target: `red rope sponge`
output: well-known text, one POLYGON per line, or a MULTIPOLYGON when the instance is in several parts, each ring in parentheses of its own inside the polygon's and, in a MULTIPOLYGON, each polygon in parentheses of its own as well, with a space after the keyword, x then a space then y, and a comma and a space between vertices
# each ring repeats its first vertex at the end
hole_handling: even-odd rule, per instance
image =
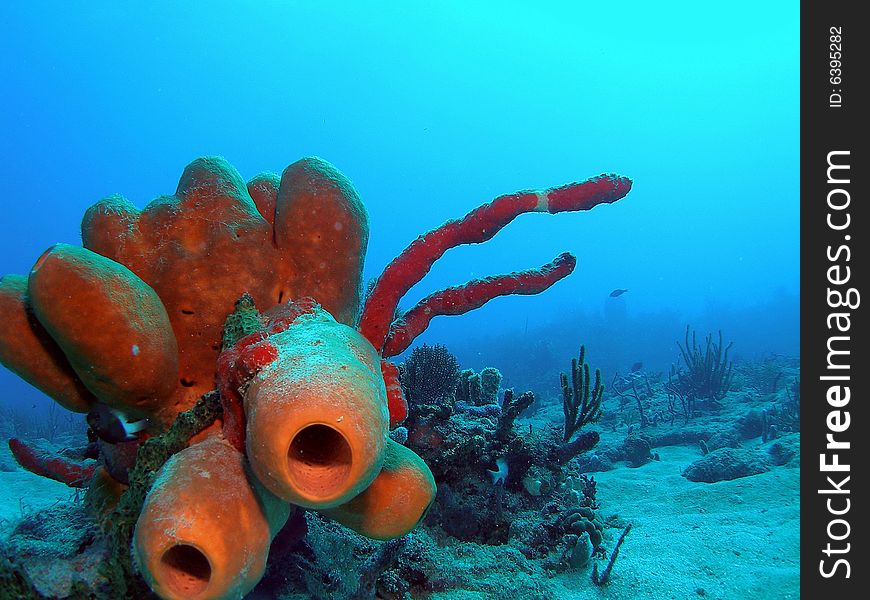
POLYGON ((396 365, 386 360, 382 360, 380 365, 385 384, 387 395, 388 409, 390 417, 390 429, 394 428, 400 424, 407 416, 408 412, 408 404, 403 392, 400 379, 399 371, 396 365))
POLYGON ((551 262, 539 268, 473 280, 463 285, 448 288, 429 295, 393 323, 389 331, 382 355, 388 357, 399 354, 409 347, 415 338, 424 332, 433 317, 443 315, 460 315, 480 307, 495 297, 514 294, 523 295, 533 295, 544 291, 558 281, 570 274, 576 266, 576 258, 569 253, 563 253, 551 262))
POLYGON ((585 181, 537 192, 528 191, 502 196, 473 210, 460 220, 452 220, 416 239, 395 259, 386 268, 366 300, 361 316, 359 330, 379 352, 383 352, 398 303, 408 290, 426 275, 434 263, 449 249, 460 245, 487 241, 520 214, 531 212, 547 212, 553 214, 558 212, 588 210, 599 204, 613 202, 625 196, 631 190, 631 181, 627 178, 610 174, 604 174, 585 181))
POLYGON ((71 487, 85 487, 91 483, 96 467, 96 461, 90 460, 79 462, 68 458, 28 444, 16 438, 10 438, 8 442, 10 450, 18 463, 32 473, 64 483, 71 487))

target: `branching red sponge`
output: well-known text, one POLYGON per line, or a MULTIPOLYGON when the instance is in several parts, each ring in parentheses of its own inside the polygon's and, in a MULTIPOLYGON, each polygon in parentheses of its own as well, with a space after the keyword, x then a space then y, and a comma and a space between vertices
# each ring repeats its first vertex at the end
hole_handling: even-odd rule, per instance
POLYGON ((573 272, 576 265, 576 258, 569 253, 564 253, 540 268, 474 280, 460 286, 451 287, 429 295, 395 321, 391 326, 382 355, 388 357, 399 354, 409 347, 415 338, 424 332, 432 318, 441 315, 460 315, 480 307, 493 298, 506 295, 533 295, 544 291, 555 283, 573 272))
POLYGON ((97 465, 94 460, 76 461, 26 443, 16 438, 10 438, 8 443, 11 451, 17 462, 28 470, 38 475, 64 483, 71 487, 85 487, 91 482, 97 465))
POLYGON ((383 376, 386 388, 388 408, 390 417, 390 428, 394 428, 407 418, 408 410, 408 404, 403 392, 401 385, 398 368, 394 363, 386 360, 381 360, 381 372, 383 376))
POLYGON ((487 241, 520 214, 531 212, 557 212, 588 210, 599 204, 616 202, 630 191, 631 180, 615 175, 601 175, 588 180, 538 192, 523 192, 502 196, 472 211, 460 220, 450 221, 418 238, 387 266, 365 303, 360 321, 360 331, 378 351, 383 351, 398 303, 408 290, 425 276, 435 262, 449 249, 460 245, 487 241))

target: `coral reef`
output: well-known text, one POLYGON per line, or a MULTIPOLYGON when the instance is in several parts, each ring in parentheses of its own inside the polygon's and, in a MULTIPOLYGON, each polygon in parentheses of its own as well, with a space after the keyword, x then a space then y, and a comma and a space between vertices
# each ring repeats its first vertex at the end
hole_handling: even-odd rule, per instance
MULTIPOLYGON (((442 401, 435 410, 429 405, 417 406, 411 403, 409 417, 405 424, 409 430, 408 445, 423 457, 432 469, 437 482, 455 483, 455 474, 465 474, 471 461, 488 469, 494 467, 499 459, 505 459, 509 468, 505 483, 509 489, 519 489, 527 471, 536 466, 543 471, 556 471, 574 457, 593 448, 599 439, 596 431, 578 433, 581 426, 596 422, 600 414, 600 405, 603 389, 600 382, 590 390, 582 375, 590 373, 583 349, 580 359, 573 361, 577 394, 575 401, 573 388, 563 388, 563 393, 569 396, 565 403, 564 422, 561 436, 552 427, 544 430, 524 432, 516 427, 516 419, 534 403, 535 395, 529 391, 518 395, 511 389, 504 390, 500 404, 489 398, 501 379, 498 369, 486 368, 479 375, 470 369, 460 372, 455 395, 442 401), (566 439, 566 430, 572 434, 566 439)), ((438 361, 454 363, 442 356, 438 361)))
POLYGON ((487 405, 497 403, 497 398, 502 378, 502 374, 499 370, 492 367, 486 367, 480 372, 481 392, 480 405, 487 405))
POLYGON ((588 365, 585 361, 585 346, 581 346, 578 360, 572 358, 570 386, 568 375, 562 373, 561 378, 565 419, 563 442, 569 442, 572 437, 583 425, 596 422, 600 416, 600 405, 604 387, 601 383, 601 377, 600 370, 596 369, 594 385, 590 392, 590 370, 588 365))
POLYGON ((498 440, 505 441, 509 440, 512 434, 516 418, 534 403, 534 394, 531 392, 526 392, 514 399, 513 389, 505 390, 498 418, 495 435, 498 440))
POLYGON ((570 381, 567 374, 561 373, 564 419, 563 440, 564 444, 559 451, 559 460, 563 462, 592 448, 598 441, 598 434, 594 432, 583 433, 572 439, 584 425, 597 422, 601 415, 601 402, 604 391, 600 370, 596 369, 594 385, 590 391, 590 367, 585 361, 585 346, 581 346, 578 359, 572 359, 570 381))
MULTIPOLYGON (((792 440, 774 448, 770 442, 780 436, 789 436, 799 430, 799 359, 771 355, 758 361, 739 360, 732 363, 727 358, 727 349, 708 335, 706 348, 694 343, 690 328, 686 333, 687 345, 679 344, 692 363, 709 370, 696 381, 718 381, 722 384, 712 397, 721 397, 717 402, 701 397, 700 387, 691 382, 686 368, 673 369, 669 378, 666 373, 646 371, 641 367, 624 375, 615 374, 603 400, 609 410, 603 412, 599 426, 612 434, 592 451, 580 455, 579 467, 587 472, 608 471, 621 462, 635 468, 658 458, 656 447, 691 444, 703 456, 724 448, 746 454, 751 463, 770 465, 793 464, 792 440), (755 440, 765 445, 763 451, 753 447, 755 440)), ((553 414, 555 405, 548 410, 553 414)))
MULTIPOLYGON (((492 403, 485 390, 495 388, 497 370, 488 367, 478 374, 470 370, 461 371, 454 405, 440 414, 433 413, 409 423, 408 445, 427 461, 438 484, 436 499, 424 522, 424 527, 459 540, 492 546, 513 545, 529 560, 540 560, 550 572, 584 569, 593 555, 599 556, 603 548, 604 523, 596 512, 595 480, 576 472, 572 459, 592 448, 599 439, 596 431, 579 432, 580 427, 595 422, 599 417, 603 386, 587 386, 585 377, 591 372, 584 351, 573 362, 575 386, 570 387, 561 426, 531 427, 518 421, 534 402, 535 396, 530 392, 515 394, 513 389, 504 390, 500 403, 492 403), (572 436, 566 441, 565 430, 571 430, 572 436)), ((410 411, 413 416, 417 409, 412 405, 410 411)))
POLYGON ((564 532, 579 535, 583 534, 588 535, 594 549, 600 547, 603 539, 604 524, 590 507, 580 506, 567 511, 560 515, 559 525, 564 532))
POLYGON ((461 405, 468 406, 481 406, 483 394, 482 385, 480 374, 476 373, 471 369, 463 369, 459 375, 459 379, 457 383, 455 401, 461 405))
POLYGON ((434 406, 452 403, 458 382, 459 370, 456 359, 445 346, 437 344, 433 346, 424 344, 414 348, 410 355, 399 365, 400 382, 406 398, 410 405, 416 410, 423 406, 434 406))
POLYGON ((706 337, 706 347, 702 350, 697 341, 696 333, 687 325, 684 345, 677 342, 685 368, 672 367, 667 388, 672 395, 681 401, 683 417, 687 420, 693 417, 700 409, 699 402, 713 408, 717 407, 730 389, 733 375, 733 364, 728 357, 733 342, 724 348, 722 332, 718 333, 719 340, 716 344, 711 333, 706 337))
MULTIPOLYGON (((141 212, 121 196, 108 197, 87 210, 82 223, 83 248, 58 244, 42 254, 28 277, 7 276, 0 280, 0 308, 10 324, 0 335, 0 361, 68 409, 83 413, 108 407, 121 419, 145 419, 148 426, 127 448, 101 439, 97 463, 40 455, 23 439, 12 443, 22 466, 76 484, 95 465, 86 504, 103 527, 107 542, 104 570, 110 598, 147 597, 149 588, 163 598, 237 597, 251 591, 266 571, 270 545, 285 544, 282 526, 299 530, 293 506, 316 510, 372 539, 399 538, 416 526, 435 497, 435 484, 426 463, 388 434, 408 415, 397 367, 383 360, 404 350, 436 315, 463 314, 500 295, 540 293, 573 271, 577 260, 565 253, 541 268, 481 279, 433 294, 401 315, 397 304, 447 250, 458 245, 485 242, 521 213, 581 211, 622 198, 632 187, 628 179, 607 175, 545 191, 508 194, 420 237, 387 267, 363 302, 361 274, 368 237, 367 214, 350 181, 320 158, 303 158, 278 175, 262 174, 245 184, 235 170, 220 158, 203 158, 186 167, 175 194, 155 199, 141 212), (243 533, 220 517, 221 511, 243 516, 243 533), (227 543, 247 535, 243 553, 227 543)), ((436 467, 467 465, 484 450, 486 461, 516 463, 486 497, 487 511, 507 533, 506 486, 518 490, 531 461, 552 458, 546 433, 530 441, 515 433, 514 420, 531 402, 530 396, 505 395, 498 417, 483 411, 446 444, 427 416, 409 428, 408 443, 422 440, 436 467)), ((480 398, 495 405, 500 377, 488 370, 480 376, 480 398)), ((397 541, 370 564, 372 573, 386 568, 403 546, 397 541)), ((358 587, 363 594, 374 587, 371 577, 358 587)))
POLYGON ((0 598, 17 600, 74 597, 87 598, 86 589, 94 590, 108 597, 110 590, 109 583, 102 571, 100 562, 106 552, 106 542, 93 522, 83 504, 74 502, 61 504, 50 508, 40 514, 27 514, 15 527, 2 547, 5 564, 0 564, 0 598), (75 589, 83 592, 75 597, 75 589), (14 557, 14 562, 10 561, 7 557, 14 557))
MULTIPOLYGON (((773 470, 779 467, 794 468, 799 465, 799 434, 785 434, 765 444, 760 438, 764 407, 788 403, 792 390, 781 385, 775 397, 746 394, 736 386, 721 410, 696 416, 688 425, 655 416, 665 414, 666 394, 662 380, 646 372, 636 379, 649 422, 641 429, 634 400, 623 407, 627 423, 617 419, 619 394, 606 395, 597 428, 602 441, 588 452, 560 464, 554 457, 564 438, 564 411, 561 384, 551 383, 552 393, 538 414, 518 410, 523 394, 500 392, 495 413, 486 404, 458 409, 456 399, 443 399, 444 415, 431 414, 412 424, 409 419, 389 433, 392 441, 409 445, 432 462, 439 489, 430 512, 413 532, 383 543, 340 525, 330 511, 296 509, 272 541, 263 577, 251 597, 278 597, 288 600, 312 598, 408 598, 442 594, 495 596, 513 593, 527 597, 561 597, 558 586, 606 585, 624 589, 628 576, 615 557, 637 552, 634 537, 625 535, 629 525, 612 511, 624 509, 616 496, 597 497, 596 479, 583 471, 589 464, 625 461, 640 469, 657 468, 647 464, 659 446, 684 445, 679 451, 684 456, 706 452, 722 474, 732 468, 742 477, 750 476, 753 470, 736 470, 739 460, 773 470)), ((0 566, 0 575, 22 599, 33 584, 26 576, 38 568, 31 555, 23 564, 0 566)), ((55 558, 66 565, 108 552, 101 544, 101 532, 92 528, 94 542, 55 558)), ((116 589, 110 576, 118 567, 80 573, 79 589, 116 589)), ((252 326, 242 326, 228 337, 235 344, 251 333, 252 326)), ((211 413, 221 415, 221 398, 215 393, 211 399, 211 413)), ((130 589, 129 596, 149 598, 148 588, 130 589)), ((652 534, 637 522, 638 541, 652 534)), ((142 448, 161 442, 164 436, 154 436, 142 448)), ((782 376, 792 382, 794 373, 787 367, 782 376)), ((155 461, 150 475, 161 471, 161 461, 155 461)), ((184 455, 176 450, 167 454, 173 461, 184 455)), ((50 529, 51 524, 31 528, 38 532, 50 529)), ((409 402, 409 415, 415 415, 414 401, 409 402)), ((257 326, 262 326, 261 316, 255 310, 257 326)), ((199 428, 207 426, 208 418, 199 421, 199 428)), ((689 483, 685 485, 707 486, 707 482, 689 483)))

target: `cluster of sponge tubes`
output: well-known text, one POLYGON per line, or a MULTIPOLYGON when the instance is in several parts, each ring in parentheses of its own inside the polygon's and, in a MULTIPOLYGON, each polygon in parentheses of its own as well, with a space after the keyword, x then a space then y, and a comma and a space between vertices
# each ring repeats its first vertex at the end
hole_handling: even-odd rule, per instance
MULTIPOLYGON (((163 598, 237 598, 252 589, 263 573, 271 539, 284 524, 293 505, 328 511, 330 516, 374 538, 387 539, 411 530, 434 498, 435 484, 427 467, 414 453, 388 440, 387 392, 377 351, 352 326, 360 308, 362 267, 368 236, 367 214, 350 182, 328 163, 313 157, 288 166, 281 177, 264 173, 246 184, 222 158, 199 159, 186 168, 175 195, 158 198, 140 211, 122 197, 112 196, 89 208, 82 222, 83 247, 58 244, 42 254, 27 277, 11 275, 0 280, 0 311, 6 324, 0 336, 0 362, 70 410, 86 414, 102 404, 131 420, 148 419, 147 437, 160 434, 215 385, 216 366, 221 355, 224 320, 246 292, 264 310, 310 295, 320 303, 282 331, 269 331, 269 342, 276 350, 271 362, 243 376, 244 444, 238 445, 238 433, 216 427, 201 434, 162 467, 149 493, 135 529, 134 555, 148 584, 163 598)), ((43 457, 17 440, 13 449, 24 466, 72 485, 100 484, 101 493, 122 494, 125 465, 113 464, 114 445, 101 441, 101 460, 77 467, 61 457, 43 457), (115 473, 123 480, 106 485, 115 473)))
MULTIPOLYGON (((175 195, 156 198, 142 212, 122 197, 112 196, 89 208, 82 222, 83 248, 59 244, 43 254, 27 277, 8 276, 0 280, 0 362, 67 408, 82 413, 103 406, 151 423, 143 437, 159 434, 217 385, 223 404, 222 427, 202 432, 160 468, 135 527, 133 550, 144 579, 162 598, 227 598, 244 596, 263 575, 270 542, 287 520, 293 505, 318 510, 371 538, 388 539, 408 532, 418 523, 435 496, 431 472, 417 455, 388 438, 389 428, 402 420, 407 410, 393 364, 383 360, 404 350, 435 315, 465 313, 500 295, 539 293, 572 271, 577 261, 567 253, 540 269, 491 277, 435 293, 395 320, 397 302, 451 246, 486 241, 520 213, 584 210, 622 198, 632 185, 626 178, 608 175, 542 192, 523 192, 502 197, 417 239, 384 271, 362 308, 362 269, 368 237, 367 213, 351 183, 330 164, 312 157, 295 162, 280 176, 263 173, 246 184, 224 159, 206 157, 186 167, 175 195), (223 335, 224 320, 245 293, 264 311, 252 333, 229 345, 223 335)), ((124 492, 124 453, 103 442, 99 466, 77 469, 60 457, 43 457, 17 440, 12 451, 25 467, 76 486, 92 474, 93 486, 117 496, 124 492)))
POLYGON ((146 500, 134 535, 134 550, 142 572, 151 588, 164 598, 205 598, 208 591, 220 590, 218 597, 236 597, 251 589, 262 577, 271 540, 285 523, 293 505, 316 510, 369 537, 384 540, 403 535, 415 527, 434 498, 435 483, 428 468, 416 454, 387 437, 389 422, 386 393, 377 352, 355 329, 336 322, 328 313, 315 305, 293 319, 287 329, 268 335, 258 332, 238 342, 243 352, 228 353, 229 361, 221 361, 219 376, 222 392, 231 399, 234 391, 224 389, 243 381, 246 424, 243 435, 212 436, 176 454, 168 461, 146 500), (244 438, 243 452, 235 447, 231 440, 244 438), (223 367, 243 371, 238 378, 223 367))

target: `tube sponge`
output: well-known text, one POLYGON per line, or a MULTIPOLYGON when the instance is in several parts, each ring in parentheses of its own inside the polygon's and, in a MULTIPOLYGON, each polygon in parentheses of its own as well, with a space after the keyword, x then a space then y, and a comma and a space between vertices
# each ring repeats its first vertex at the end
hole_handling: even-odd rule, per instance
POLYGON ((390 439, 387 443, 383 468, 369 487, 350 501, 338 507, 321 512, 329 517, 367 537, 380 540, 389 540, 403 535, 413 530, 422 519, 435 498, 436 486, 430 470, 419 456, 407 448, 390 439))
POLYGON ((133 542, 135 559, 144 578, 153 591, 165 600, 209 600, 241 598, 258 583, 264 572, 271 541, 288 519, 290 507, 268 492, 248 472, 244 456, 220 437, 213 436, 176 454, 164 465, 147 497, 136 527, 133 542))
POLYGON ((280 498, 306 508, 330 508, 346 502, 364 490, 381 471, 389 423, 385 385, 381 374, 380 359, 371 344, 352 328, 336 322, 327 311, 317 308, 312 313, 299 316, 290 328, 269 338, 279 352, 278 358, 261 370, 252 380, 245 394, 245 407, 247 419, 246 449, 253 470, 266 487, 280 498))
POLYGON ((331 164, 317 157, 307 157, 292 164, 284 170, 277 191, 274 221, 275 243, 278 248, 291 250, 295 267, 292 285, 296 297, 310 296, 319 300, 339 322, 353 323, 359 311, 359 300, 362 295, 362 268, 369 234, 367 212, 351 182, 331 164))
POLYGON ((8 275, 0 278, 0 312, 3 316, 3 327, 0 331, 0 362, 28 382, 69 410, 82 413, 88 412, 96 399, 76 375, 60 348, 33 315, 27 303, 27 277, 8 275))
POLYGON ((101 401, 132 416, 147 417, 156 416, 177 385, 179 359, 176 341, 166 310, 154 290, 127 268, 119 263, 83 248, 58 243, 43 254, 32 269, 28 282, 28 296, 35 315, 63 351, 79 378, 101 401))
POLYGON ((350 181, 324 160, 306 157, 287 168, 283 180, 272 174, 260 174, 246 185, 238 171, 220 157, 202 157, 185 167, 175 194, 158 197, 141 210, 121 196, 108 197, 89 208, 82 221, 83 246, 126 266, 157 292, 167 310, 178 343, 180 359, 177 388, 170 402, 175 414, 191 408, 201 396, 212 389, 216 358, 220 352, 224 321, 239 297, 247 291, 262 309, 311 295, 341 322, 352 325, 359 311, 363 262, 368 238, 367 215, 350 181))

